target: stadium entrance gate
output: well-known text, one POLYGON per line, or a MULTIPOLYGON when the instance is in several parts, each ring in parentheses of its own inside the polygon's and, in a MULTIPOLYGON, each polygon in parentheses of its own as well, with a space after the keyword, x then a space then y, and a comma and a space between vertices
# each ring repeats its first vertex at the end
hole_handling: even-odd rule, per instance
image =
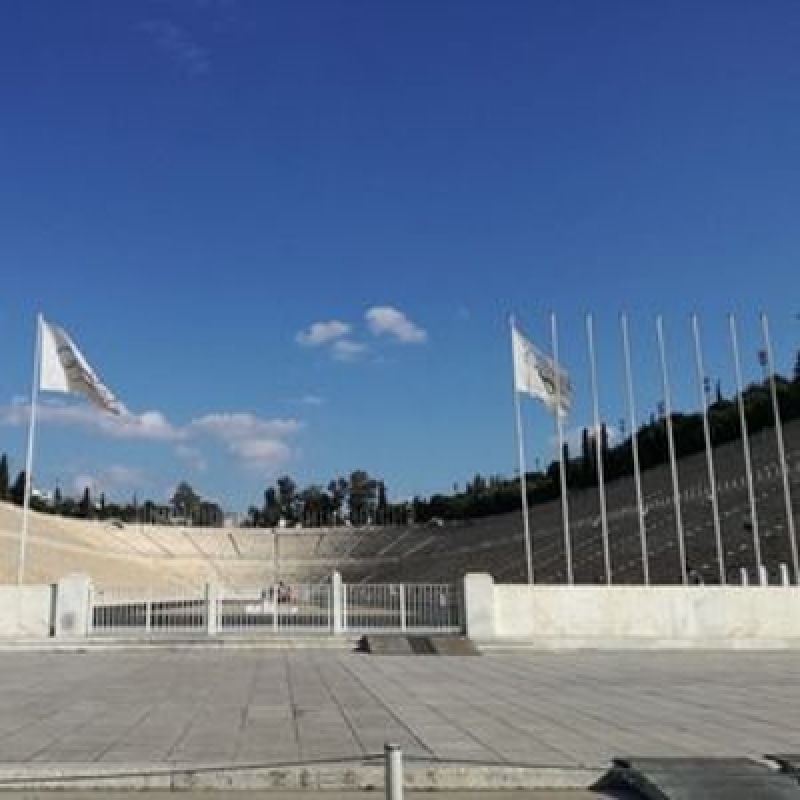
POLYGON ((318 633, 359 634, 373 632, 460 633, 463 627, 463 605, 460 587, 450 584, 348 584, 334 582, 322 584, 281 584, 263 589, 228 589, 210 585, 198 590, 150 590, 95 588, 90 589, 89 634, 95 636, 210 634, 214 635, 260 633, 318 633))

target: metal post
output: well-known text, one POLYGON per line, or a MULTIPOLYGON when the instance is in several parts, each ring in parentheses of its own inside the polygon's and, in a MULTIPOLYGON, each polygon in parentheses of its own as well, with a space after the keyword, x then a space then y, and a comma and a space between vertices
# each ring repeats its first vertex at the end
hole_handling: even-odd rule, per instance
POLYGON ((405 585, 401 583, 399 586, 399 596, 400 622, 400 628, 402 632, 406 632, 406 602, 405 585))
POLYGON ((747 567, 740 567, 740 571, 741 583, 742 586, 749 586, 749 575, 747 567))
POLYGON ((688 573, 686 561, 686 551, 683 526, 678 472, 672 423, 671 396, 666 358, 666 350, 664 338, 662 317, 659 315, 656 319, 656 330, 661 368, 666 431, 673 492, 673 501, 675 516, 675 524, 678 543, 682 583, 685 587, 688 583, 688 573))
POLYGON ((767 568, 765 565, 761 564, 759 567, 759 574, 760 582, 759 580, 761 586, 769 586, 769 576, 767 568))
POLYGON ((785 563, 780 563, 780 571, 781 585, 785 587, 790 586, 791 584, 788 565, 785 563))
POLYGON ((403 769, 402 750, 399 745, 387 743, 384 745, 385 761, 385 794, 386 800, 403 800, 403 769))
POLYGON ((332 629, 334 634, 339 634, 343 632, 344 628, 343 621, 344 599, 344 588, 342 583, 341 574, 335 570, 332 575, 332 590, 331 594, 332 616, 332 629))
POLYGON ((620 319, 622 336, 627 394, 628 411, 629 415, 637 506, 641 547, 643 576, 645 585, 650 585, 648 554, 645 515, 638 448, 638 426, 635 406, 627 316, 623 313, 620 319))
POLYGON ((695 352, 696 375, 702 413, 705 449, 709 484, 709 489, 716 546, 720 582, 723 586, 726 582, 726 569, 722 539, 715 470, 713 456, 713 446, 709 418, 707 397, 705 391, 707 377, 704 364, 700 339, 699 326, 697 314, 692 314, 691 320, 695 352))
POLYGON ((593 411, 594 436, 600 510, 603 555, 606 584, 610 585, 613 583, 605 489, 604 470, 603 462, 605 457, 603 450, 604 443, 601 434, 601 428, 598 393, 598 387, 594 339, 593 318, 591 314, 586 314, 587 339, 589 355, 593 411))
POLYGON ((556 314, 551 311, 551 337, 553 368, 556 399, 555 419, 558 442, 559 471, 561 487, 561 504, 567 580, 569 585, 574 585, 574 574, 570 533, 567 469, 564 457, 564 434, 562 414, 561 379, 559 361, 559 353, 556 314))
POLYGON ((762 332, 769 375, 769 382, 772 405, 776 439, 778 450, 783 489, 787 523, 787 530, 790 542, 790 550, 796 583, 800 584, 800 561, 799 561, 789 474, 789 469, 787 463, 780 410, 777 393, 771 340, 766 313, 761 313, 762 332))
POLYGON ((517 336, 514 317, 510 316, 510 320, 512 348, 512 388, 515 417, 515 428, 518 450, 518 460, 525 552, 528 583, 534 584, 534 574, 530 522, 528 506, 526 476, 527 472, 522 429, 522 424, 519 395, 517 382, 519 377, 517 373, 517 336))
POLYGON ((729 314, 729 323, 731 346, 735 371, 737 395, 745 469, 752 528, 754 557, 757 577, 761 575, 760 570, 762 561, 759 530, 759 525, 754 486, 747 423, 744 402, 744 391, 735 318, 733 314, 729 314))

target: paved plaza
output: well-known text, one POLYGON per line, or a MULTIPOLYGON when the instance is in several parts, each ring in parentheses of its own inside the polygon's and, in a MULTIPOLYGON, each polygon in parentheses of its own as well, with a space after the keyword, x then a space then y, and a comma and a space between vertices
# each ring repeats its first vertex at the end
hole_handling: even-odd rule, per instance
POLYGON ((760 756, 767 752, 800 752, 800 653, 521 653, 463 657, 381 657, 338 651, 215 650, 185 649, 60 653, 0 653, 0 760, 6 764, 279 764, 357 758, 381 752, 385 741, 396 742, 409 757, 502 764, 598 767, 619 755, 760 756))

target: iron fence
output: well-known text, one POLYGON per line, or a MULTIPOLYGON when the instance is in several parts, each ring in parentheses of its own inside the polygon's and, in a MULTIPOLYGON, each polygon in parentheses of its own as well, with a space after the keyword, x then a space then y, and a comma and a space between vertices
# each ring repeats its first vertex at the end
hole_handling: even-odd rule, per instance
POLYGON ((90 633, 94 635, 164 635, 188 633, 235 634, 263 632, 304 633, 344 632, 354 634, 370 632, 459 632, 463 624, 461 594, 456 586, 449 584, 339 584, 339 591, 334 583, 314 584, 280 584, 263 588, 221 588, 210 586, 202 590, 146 590, 111 588, 93 588, 90 592, 90 633))

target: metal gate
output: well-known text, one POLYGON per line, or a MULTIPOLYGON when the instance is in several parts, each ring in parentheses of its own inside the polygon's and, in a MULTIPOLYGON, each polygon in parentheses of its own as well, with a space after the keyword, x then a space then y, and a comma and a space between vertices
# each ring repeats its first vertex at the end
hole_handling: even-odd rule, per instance
POLYGON ((280 584, 263 588, 222 588, 211 585, 199 590, 151 590, 111 588, 91 588, 90 593, 89 634, 97 636, 137 636, 202 635, 264 633, 298 634, 388 632, 453 633, 462 630, 462 597, 457 586, 449 584, 339 584, 280 584))

